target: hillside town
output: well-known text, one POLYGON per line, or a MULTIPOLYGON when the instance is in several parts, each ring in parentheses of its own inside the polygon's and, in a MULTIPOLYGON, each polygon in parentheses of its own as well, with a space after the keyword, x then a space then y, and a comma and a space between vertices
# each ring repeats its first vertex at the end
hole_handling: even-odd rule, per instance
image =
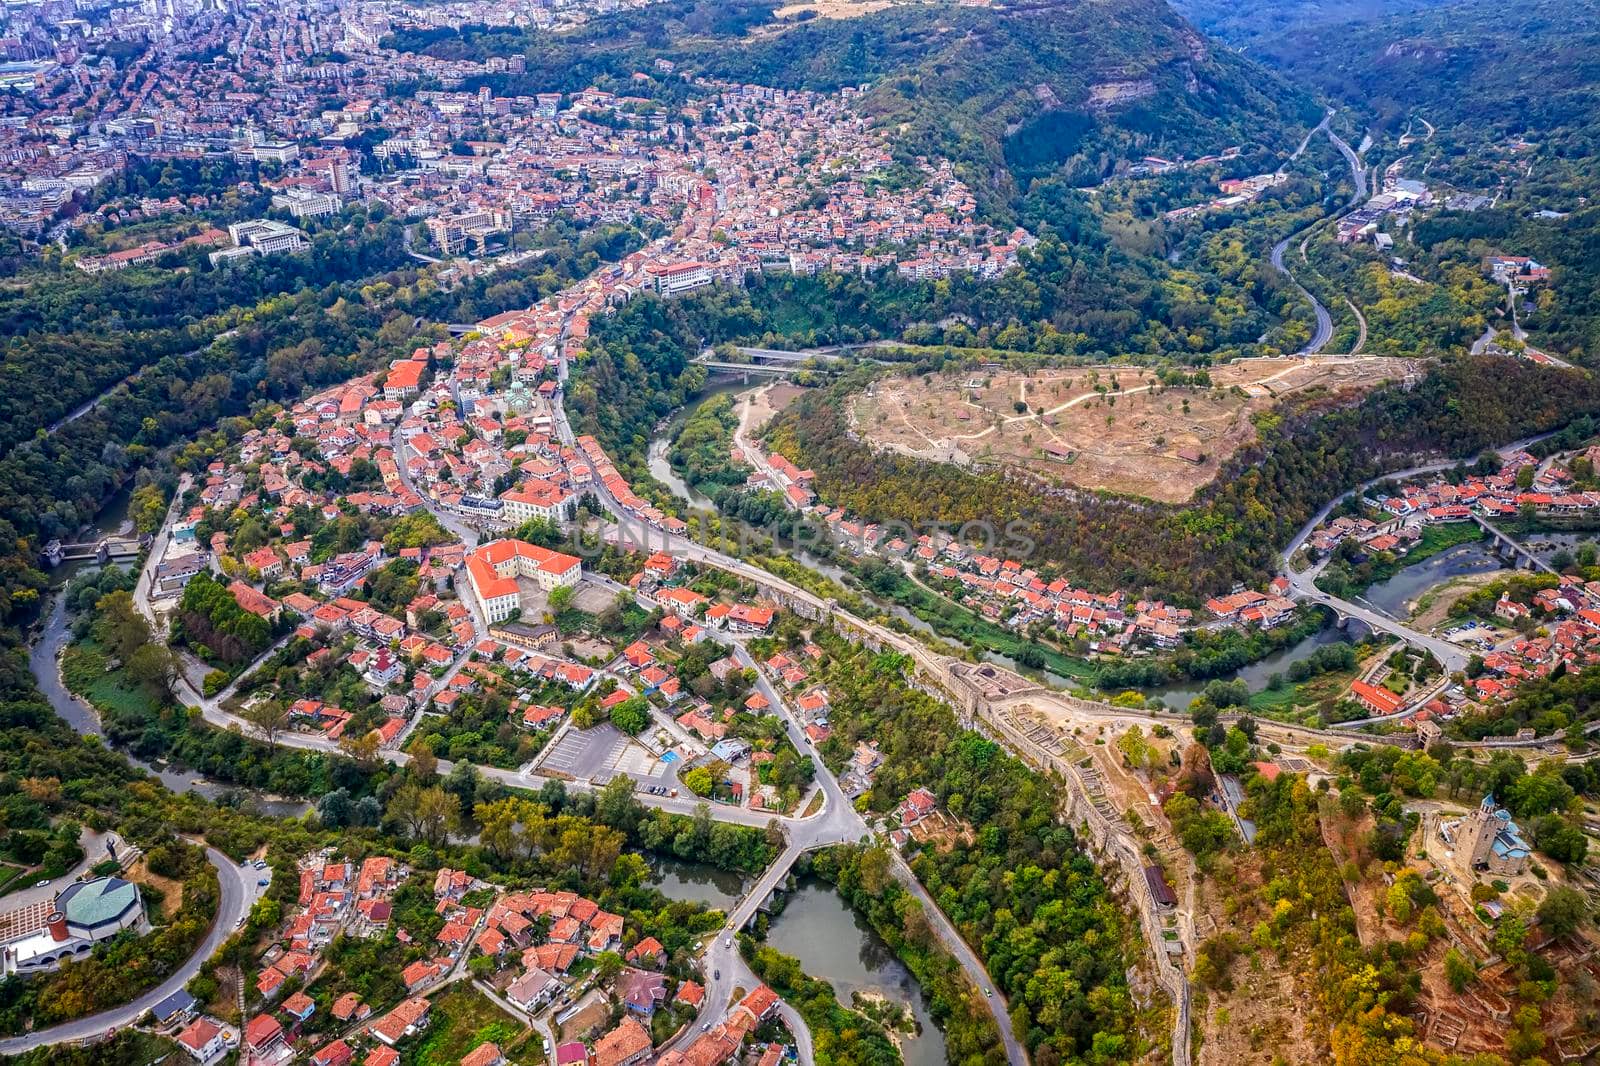
POLYGON ((1600 823, 1600 391, 1591 372, 1593 188, 1583 85, 1550 71, 1595 34, 1592 13, 1574 9, 1570 45, 1539 40, 1551 0, 1498 10, 1480 0, 1284 25, 1273 5, 1067 0, 11 0, 0 17, 0 231, 9 282, 0 554, 0 1059, 214 1066, 797 1066, 911 1063, 1586 1062, 1600 1052, 1600 868, 1587 860, 1600 823), (928 386, 922 399, 882 400, 894 379, 928 386))
MULTIPOLYGON (((774 1016, 779 997, 763 984, 750 989, 716 1026, 706 1025, 677 1048, 655 1055, 662 1020, 682 1030, 704 998, 704 989, 654 936, 644 935, 591 899, 566 891, 510 891, 453 868, 440 868, 424 886, 395 858, 376 854, 355 864, 326 849, 300 859, 298 900, 260 960, 263 967, 249 1000, 256 1011, 241 1028, 206 1013, 190 996, 160 1005, 153 1019, 199 1066, 214 1066, 236 1052, 239 1062, 257 1066, 303 1061, 319 1066, 396 1066, 429 1029, 451 1025, 449 1012, 470 997, 484 997, 543 1034, 546 1061, 613 1066, 653 1060, 671 1066, 728 1061, 774 1016), (399 1001, 370 1003, 351 986, 372 987, 378 975, 348 968, 352 940, 380 941, 391 953, 392 971, 381 976, 396 986, 399 1001), (581 1039, 561 1039, 560 1031, 584 1034, 581 1039)), ((468 1039, 471 1049, 459 1060, 467 1066, 499 1066, 510 1061, 498 1043, 468 1039)), ((747 1062, 774 1066, 788 1049, 781 1043, 758 1039, 747 1062)))
MULTIPOLYGON (((1053 627, 1066 641, 1083 641, 1094 654, 1119 655, 1176 649, 1196 623, 1195 611, 1156 599, 1141 598, 1121 591, 1097 592, 1076 586, 1064 576, 1045 577, 1025 562, 992 554, 945 531, 917 534, 903 523, 869 523, 818 500, 812 485, 815 476, 778 453, 764 453, 758 445, 745 441, 734 444, 733 461, 753 468, 745 487, 780 495, 786 506, 814 520, 833 543, 855 556, 871 556, 891 561, 913 575, 923 575, 944 593, 979 612, 984 617, 1020 633, 1042 626, 1053 627)), ((1296 613, 1285 578, 1278 578, 1264 591, 1239 589, 1206 602, 1204 627, 1273 629, 1290 621, 1296 613)))
MULTIPOLYGON (((517 72, 505 60, 479 64, 390 51, 376 43, 398 23, 377 3, 358 8, 265 15, 238 55, 221 64, 164 63, 149 70, 82 61, 104 34, 142 36, 153 28, 139 20, 55 43, 55 58, 34 62, 35 86, 58 103, 0 127, 0 151, 8 162, 0 221, 23 234, 60 238, 91 224, 107 231, 156 219, 216 218, 229 223, 230 247, 210 253, 214 264, 252 254, 277 255, 307 247, 302 225, 358 202, 420 226, 436 256, 510 251, 523 236, 560 217, 580 226, 619 223, 671 233, 624 267, 605 290, 617 303, 642 290, 674 294, 764 271, 860 273, 890 268, 911 279, 941 278, 958 271, 991 278, 1007 269, 1034 239, 1022 228, 1002 233, 975 219, 975 199, 947 162, 897 160, 882 132, 854 108, 860 87, 827 94, 734 84, 678 74, 667 64, 634 74, 641 94, 533 92, 512 96, 451 88, 490 74, 517 72), (266 197, 283 219, 228 220, 220 197, 93 200, 133 151, 143 159, 229 159, 251 174, 233 193, 266 197), (387 91, 388 83, 409 76, 441 85, 403 97, 387 91), (346 61, 284 65, 319 48, 341 48, 346 61), (70 112, 90 98, 99 106, 93 126, 79 129, 70 112), (53 216, 75 197, 89 197, 91 209, 53 223, 53 216), (673 110, 654 98, 686 90, 691 102, 673 110), (271 90, 243 88, 270 68, 271 90), (346 102, 334 110, 318 106, 331 92, 346 102), (112 84, 121 86, 118 99, 102 99, 112 84)), ((150 241, 81 258, 84 271, 116 270, 219 240, 216 226, 180 241, 150 241)), ((198 46, 213 38, 222 12, 206 10, 191 24, 167 13, 156 31, 198 46)))

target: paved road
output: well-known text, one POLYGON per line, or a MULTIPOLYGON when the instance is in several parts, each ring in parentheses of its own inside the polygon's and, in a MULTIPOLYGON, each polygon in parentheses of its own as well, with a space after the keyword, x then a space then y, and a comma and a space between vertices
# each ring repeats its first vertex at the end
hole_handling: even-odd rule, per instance
POLYGON ((163 999, 185 986, 232 933, 255 900, 255 871, 240 868, 219 851, 208 847, 205 855, 218 872, 221 894, 216 920, 198 949, 181 967, 158 986, 122 1006, 84 1018, 15 1038, 0 1040, 0 1055, 17 1055, 41 1046, 92 1039, 131 1025, 163 999))
MULTIPOLYGON (((1286 237, 1275 245, 1269 255, 1272 266, 1287 277, 1300 293, 1311 303, 1315 318, 1315 329, 1309 342, 1296 354, 1305 355, 1320 353, 1331 340, 1333 331, 1331 316, 1320 300, 1299 282, 1283 261, 1288 244, 1297 237, 1308 237, 1311 229, 1321 224, 1320 220, 1310 226, 1286 237)), ((1331 109, 1319 125, 1310 132, 1290 158, 1296 158, 1305 150, 1312 136, 1319 131, 1325 132, 1331 141, 1345 157, 1351 169, 1354 192, 1346 210, 1352 209, 1367 201, 1368 173, 1356 152, 1330 128, 1329 121, 1334 113, 1331 109)), ((1362 324, 1361 338, 1353 351, 1359 352, 1365 340, 1365 322, 1357 311, 1357 316, 1362 324)))
MULTIPOLYGON (((784 822, 790 845, 734 911, 727 929, 707 949, 707 976, 721 969, 727 989, 708 987, 697 1025, 714 1025, 722 1016, 736 966, 737 942, 731 942, 732 932, 741 928, 802 851, 845 840, 862 839, 866 829, 831 774, 805 739, 797 718, 761 670, 757 668, 758 688, 787 724, 796 749, 812 755, 826 800, 823 811, 809 819, 789 819, 784 822)), ((659 533, 660 547, 680 557, 696 560, 775 588, 827 612, 849 618, 856 625, 872 632, 887 645, 912 655, 925 669, 942 670, 944 658, 886 628, 844 614, 837 606, 737 559, 684 538, 659 533)), ((947 937, 954 954, 976 986, 990 993, 989 1003, 1011 1063, 1022 1064, 1027 1060, 1012 1030, 1008 1011, 981 962, 962 942, 958 932, 924 891, 921 895, 931 923, 947 937)), ((626 522, 626 513, 597 480, 593 488, 605 509, 626 522)), ((756 666, 746 650, 739 644, 734 653, 747 668, 756 666)), ((571 433, 558 406, 557 425, 566 435, 571 433)))
MULTIPOLYGON (((1389 633, 1432 653, 1449 673, 1465 668, 1471 654, 1456 645, 1413 629, 1383 614, 1328 594, 1316 588, 1314 583, 1322 568, 1321 564, 1300 572, 1290 563, 1314 530, 1325 522, 1333 509, 1345 500, 1384 482, 1401 481, 1453 468, 1462 460, 1451 459, 1427 463, 1374 478, 1334 498, 1304 525, 1281 554, 1281 567, 1297 597, 1326 605, 1346 616, 1358 618, 1374 629, 1389 633)), ((1496 454, 1503 459, 1559 432, 1553 431, 1521 439, 1496 450, 1496 454)))
POLYGON ((1329 606, 1345 617, 1352 617, 1360 620, 1374 630, 1390 633, 1415 647, 1427 650, 1443 665, 1446 674, 1465 669, 1470 657, 1468 652, 1457 645, 1414 629, 1382 613, 1331 595, 1317 588, 1314 582, 1321 567, 1301 572, 1290 571, 1287 575, 1295 598, 1329 606))
POLYGON ((990 1001, 991 1011, 997 1022, 1008 1062, 1015 1066, 1026 1066, 1027 1056, 1011 1027, 1007 1000, 992 980, 973 950, 938 906, 899 853, 894 852, 891 870, 903 887, 922 903, 925 915, 940 940, 967 972, 980 992, 990 1001))
POLYGON ((137 577, 133 597, 136 607, 153 627, 157 624, 152 605, 155 575, 166 553, 175 520, 183 499, 193 481, 191 475, 184 473, 180 478, 162 525, 153 539, 137 577))
POLYGON ((1297 290, 1311 303, 1315 317, 1315 329, 1310 341, 1295 354, 1308 355, 1319 353, 1332 338, 1332 322, 1330 314, 1318 298, 1300 283, 1284 263, 1284 254, 1291 240, 1307 231, 1298 231, 1276 243, 1269 256, 1272 266, 1290 280, 1297 290))
POLYGON ((403 485, 423 498, 427 509, 440 523, 470 549, 479 543, 479 533, 462 519, 436 504, 427 494, 416 487, 408 472, 406 462, 407 447, 398 424, 390 438, 399 477, 403 485))
POLYGON ((7 894, 0 901, 0 909, 13 910, 38 902, 52 901, 59 892, 76 880, 93 866, 112 857, 105 847, 108 840, 116 847, 119 859, 127 855, 127 845, 116 833, 102 833, 84 826, 80 834, 79 843, 85 857, 70 870, 40 886, 37 874, 32 875, 35 881, 27 887, 7 894))

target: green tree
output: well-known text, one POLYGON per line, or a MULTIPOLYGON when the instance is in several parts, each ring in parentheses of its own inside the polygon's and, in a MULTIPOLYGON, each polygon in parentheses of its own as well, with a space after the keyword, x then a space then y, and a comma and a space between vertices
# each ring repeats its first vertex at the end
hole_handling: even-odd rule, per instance
POLYGON ((1561 937, 1571 934, 1588 918, 1589 909, 1584 896, 1570 887, 1562 885, 1551 888, 1539 904, 1536 913, 1541 926, 1554 937, 1561 937))
POLYGON ((1472 962, 1455 947, 1451 946, 1447 951, 1444 960, 1444 973, 1451 987, 1457 994, 1462 993, 1468 984, 1476 979, 1476 969, 1472 962))
POLYGON ((650 721, 648 705, 642 696, 635 696, 611 708, 610 720, 619 729, 632 736, 636 736, 646 729, 650 721))
POLYGON ((710 770, 702 766, 693 768, 684 774, 681 779, 683 784, 692 792, 701 796, 709 795, 713 787, 714 783, 710 770))

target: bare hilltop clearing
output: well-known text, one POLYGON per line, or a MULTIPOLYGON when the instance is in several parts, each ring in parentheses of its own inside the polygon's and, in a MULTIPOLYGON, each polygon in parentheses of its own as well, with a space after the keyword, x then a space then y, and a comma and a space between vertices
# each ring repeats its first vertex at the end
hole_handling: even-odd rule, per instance
POLYGON ((983 368, 877 381, 850 401, 851 426, 864 441, 924 458, 967 465, 1019 468, 1061 485, 1133 495, 1170 503, 1184 502, 1215 477, 1223 461, 1256 436, 1253 417, 1289 395, 1314 389, 1366 392, 1385 381, 1405 378, 1418 370, 1414 362, 1386 357, 1338 356, 1308 359, 1292 357, 1243 359, 1201 371, 1179 371, 1195 383, 1164 381, 1154 368, 1109 365, 1025 371, 983 368))

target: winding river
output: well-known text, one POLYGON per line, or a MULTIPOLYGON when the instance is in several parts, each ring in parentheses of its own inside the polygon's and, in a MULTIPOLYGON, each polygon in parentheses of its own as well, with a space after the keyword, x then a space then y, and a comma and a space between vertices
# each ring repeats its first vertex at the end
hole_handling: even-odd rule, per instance
MULTIPOLYGON (((105 739, 103 726, 95 709, 70 691, 62 681, 59 658, 72 638, 63 588, 76 574, 99 565, 92 560, 66 562, 49 573, 55 588, 49 612, 29 649, 29 664, 36 683, 56 714, 82 736, 105 739)), ((195 773, 155 764, 118 749, 129 762, 156 778, 173 793, 191 793, 212 800, 243 796, 265 815, 297 818, 311 808, 311 803, 276 797, 211 780, 195 773)), ((113 495, 92 524, 84 530, 80 539, 95 540, 107 536, 128 534, 132 527, 128 516, 131 493, 126 488, 113 495)))

